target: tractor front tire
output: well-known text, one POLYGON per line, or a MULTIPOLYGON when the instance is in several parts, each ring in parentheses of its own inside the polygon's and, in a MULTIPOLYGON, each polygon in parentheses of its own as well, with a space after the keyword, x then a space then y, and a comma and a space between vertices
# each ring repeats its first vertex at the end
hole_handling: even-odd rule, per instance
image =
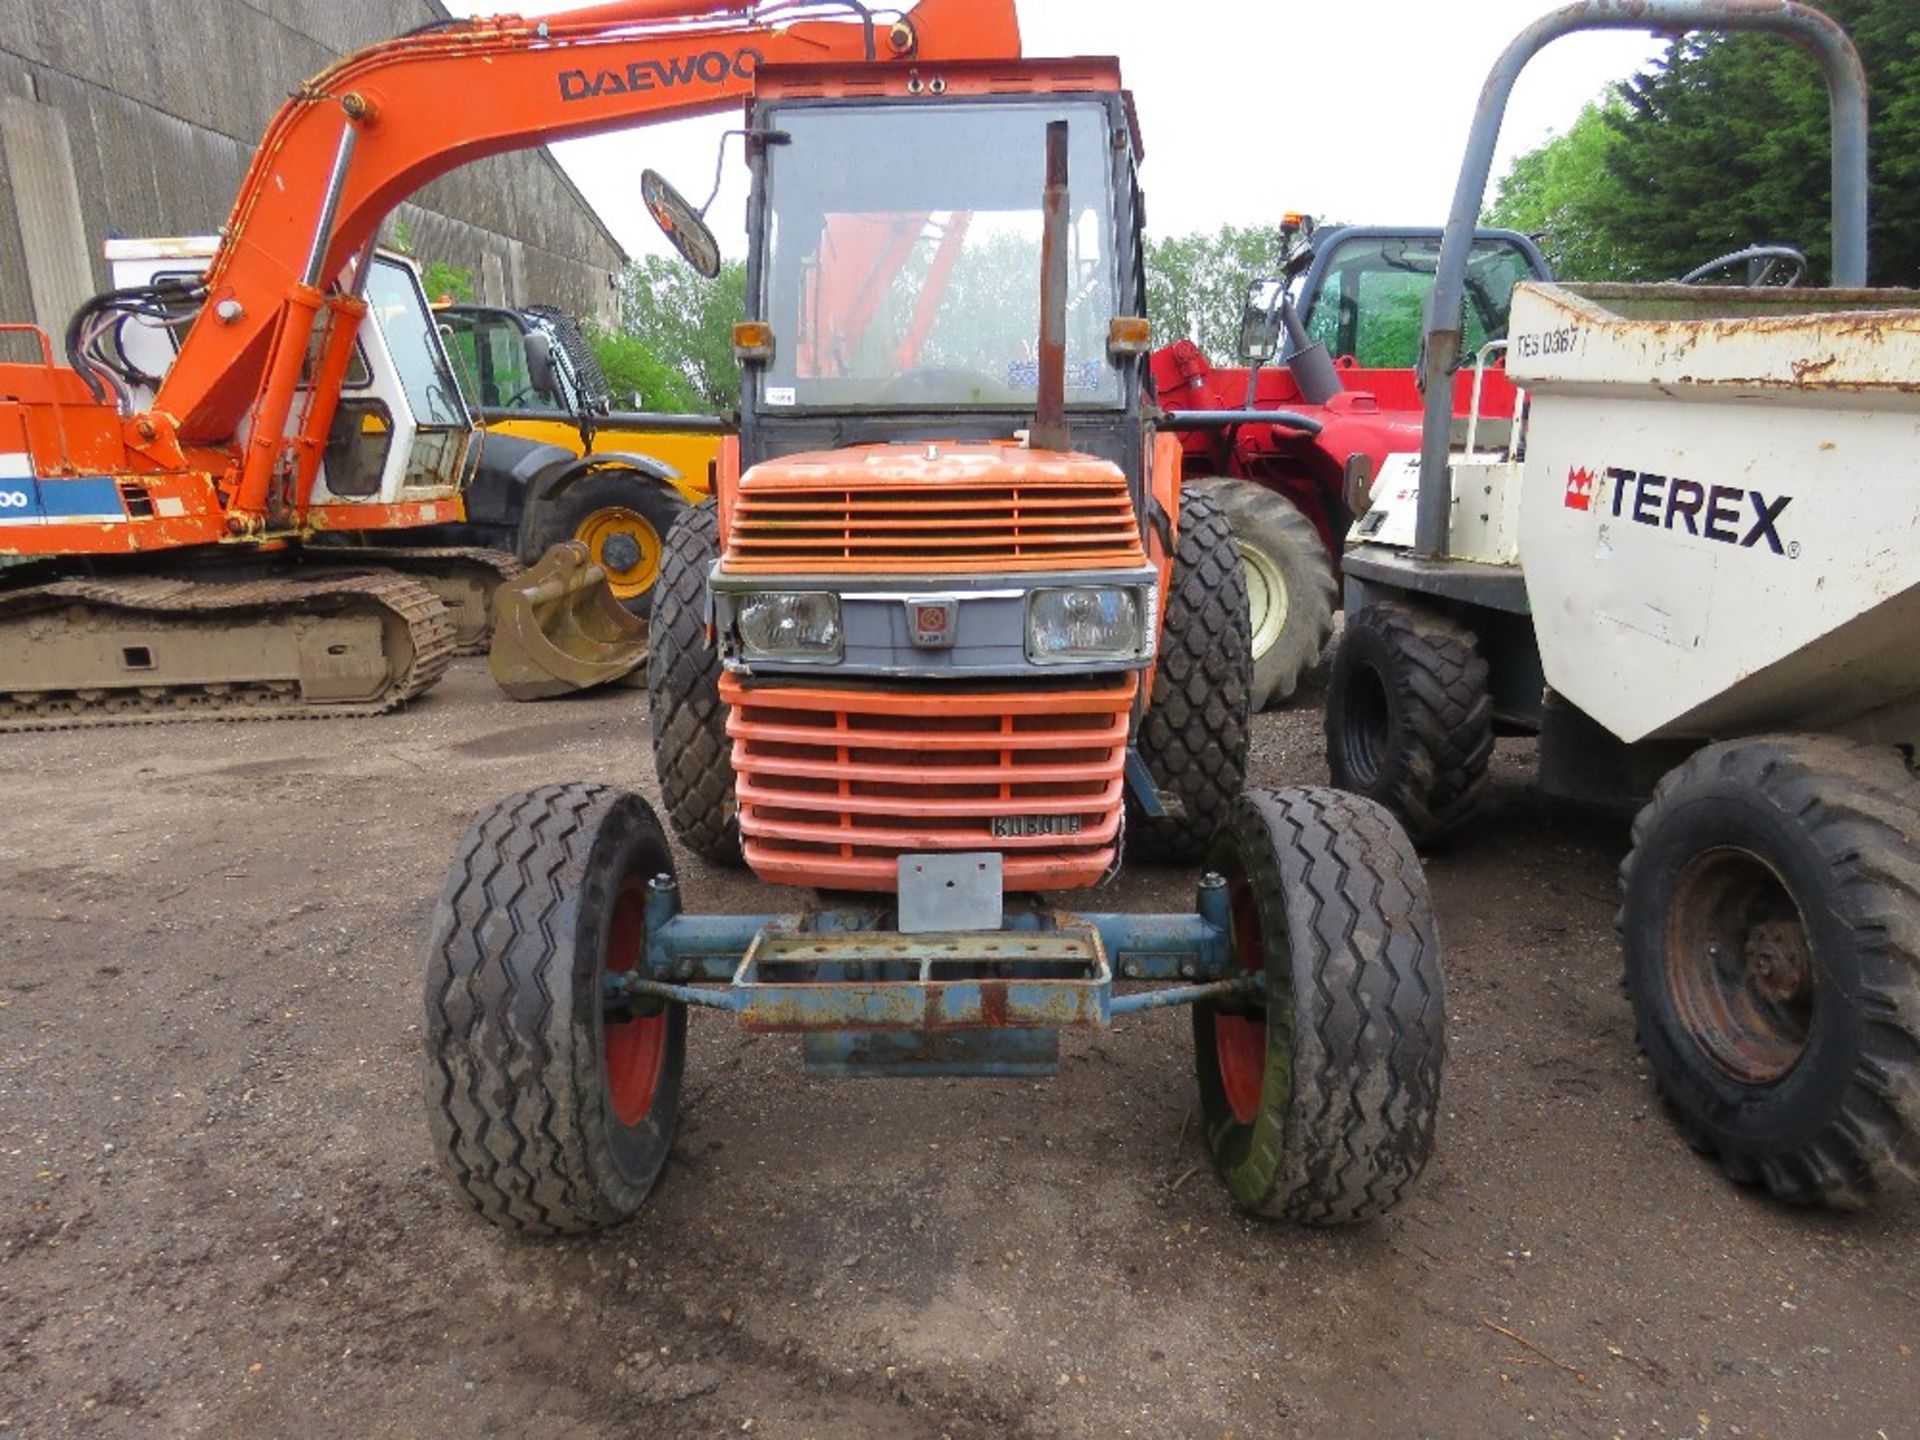
POLYGON ((676 835, 696 853, 713 863, 738 867, 743 863, 731 745, 726 733, 727 708, 718 693, 722 664, 708 634, 708 574, 720 548, 716 503, 710 499, 686 510, 666 538, 654 607, 647 683, 655 765, 668 818, 676 835))
POLYGON ((1618 922, 1638 1036, 1654 1078, 1684 1136, 1741 1183, 1759 1183, 1784 1201, 1855 1209, 1882 1195, 1920 1190, 1920 846, 1913 840, 1920 785, 1895 751, 1831 737, 1776 735, 1710 745, 1666 776, 1634 823, 1632 851, 1622 868, 1624 902, 1618 922))
POLYGON ((682 1091, 686 1022, 683 1005, 663 1004, 649 1012, 609 1010, 603 977, 634 968, 644 952, 647 882, 674 869, 664 833, 645 799, 605 785, 551 785, 501 801, 474 824, 457 852, 435 910, 425 981, 425 1088, 430 1126, 446 1170, 468 1205, 500 1227, 531 1235, 578 1233, 615 1225, 636 1213, 660 1174, 672 1143, 682 1091))
POLYGON ((1244 574, 1230 524, 1216 501, 1210 495, 1189 490, 1183 496, 1150 703, 1135 743, 1157 789, 1175 804, 1163 818, 1146 817, 1133 803, 1133 855, 1150 861, 1179 863, 1199 860, 1244 783, 1248 760, 1253 666, 1244 574))
POLYGON ((1409 603, 1375 603, 1348 615, 1333 657, 1324 721, 1330 774, 1334 785, 1383 804, 1398 817, 1416 843, 1429 844, 1468 824, 1483 799, 1494 742, 1487 665, 1470 630, 1445 616, 1409 603))
POLYGON ((1207 863, 1228 882, 1231 944, 1242 967, 1266 980, 1260 1001, 1195 1006, 1195 1055, 1205 1144, 1233 1199, 1248 1211, 1305 1224, 1333 1225, 1367 1221, 1388 1211, 1409 1193, 1430 1155, 1435 1135, 1445 1051, 1444 982, 1436 925, 1421 866, 1404 831, 1385 809, 1363 798, 1322 787, 1249 791, 1237 801, 1207 863))
POLYGON ((682 495, 665 481, 629 468, 608 466, 594 471, 549 499, 528 505, 522 518, 519 548, 522 563, 535 564, 554 543, 577 539, 587 545, 591 559, 606 571, 609 587, 623 606, 639 618, 648 618, 660 574, 665 536, 688 507, 682 495))
POLYGON ((1241 554, 1249 602, 1253 677, 1250 702, 1256 713, 1291 699, 1303 677, 1318 664, 1332 631, 1338 589, 1328 551, 1314 523, 1285 495, 1249 479, 1209 478, 1189 482, 1189 488, 1211 496, 1229 519, 1241 554))

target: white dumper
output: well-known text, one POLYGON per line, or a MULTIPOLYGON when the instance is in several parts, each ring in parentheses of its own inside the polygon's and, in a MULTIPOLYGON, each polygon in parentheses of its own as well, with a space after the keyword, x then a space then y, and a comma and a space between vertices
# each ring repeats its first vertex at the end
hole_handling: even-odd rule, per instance
MULTIPOLYGON (((1618 925, 1639 1040, 1683 1133, 1733 1175, 1791 1201, 1849 1206, 1920 1183, 1920 571, 1920 291, 1522 285, 1514 298, 1506 369, 1530 395, 1526 425, 1507 452, 1448 460, 1445 449, 1386 469, 1346 551, 1347 621, 1330 674, 1326 732, 1334 783, 1389 804, 1426 843, 1465 827, 1483 797, 1496 733, 1537 735, 1541 788, 1594 803, 1638 806, 1618 925)), ((1770 0, 1648 0, 1646 23, 1798 30, 1825 48, 1836 104, 1836 281, 1857 286, 1866 269, 1864 98, 1851 45, 1825 16, 1770 0)), ((1492 139, 1477 127, 1450 234, 1476 213, 1492 139)), ((1460 353, 1445 324, 1445 254, 1428 331, 1428 363, 1441 378, 1460 353)), ((1559 11, 1508 52, 1505 80, 1547 39, 1587 24, 1559 11)), ((1597 0, 1572 11, 1621 14, 1597 0)))

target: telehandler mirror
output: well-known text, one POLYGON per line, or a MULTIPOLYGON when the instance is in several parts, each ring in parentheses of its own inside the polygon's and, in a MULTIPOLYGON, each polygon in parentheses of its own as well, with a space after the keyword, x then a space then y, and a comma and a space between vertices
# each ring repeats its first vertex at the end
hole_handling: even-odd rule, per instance
POLYGON ((544 333, 532 332, 525 335, 524 344, 528 376, 528 387, 538 399, 554 401, 558 395, 551 341, 544 333))
POLYGON ((1247 363, 1266 363, 1274 358, 1278 348, 1281 325, 1281 302, 1284 290, 1284 280, 1263 277, 1250 282, 1243 315, 1240 343, 1241 359, 1247 363))
POLYGON ((704 278, 713 279, 720 273, 720 258, 716 239, 698 211, 663 177, 651 169, 645 169, 641 178, 642 199, 653 219, 681 256, 704 278))

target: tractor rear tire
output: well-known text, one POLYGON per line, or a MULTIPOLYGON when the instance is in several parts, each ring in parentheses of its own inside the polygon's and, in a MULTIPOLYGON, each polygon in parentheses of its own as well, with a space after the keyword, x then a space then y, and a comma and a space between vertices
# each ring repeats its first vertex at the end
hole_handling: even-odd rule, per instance
POLYGON ((1920 847, 1912 838, 1920 811, 1920 785, 1895 751, 1831 737, 1775 736, 1710 745, 1666 776, 1634 823, 1632 851, 1622 868, 1623 905, 1618 922, 1638 1036, 1654 1078, 1684 1136, 1740 1183, 1758 1183, 1786 1202, 1857 1208, 1882 1195, 1920 1190, 1920 847))
POLYGON ((1291 699, 1303 677, 1319 663, 1332 632, 1338 589, 1327 548, 1313 522, 1285 495, 1249 479, 1209 478, 1189 482, 1189 488, 1211 496, 1228 517, 1241 552, 1249 598, 1251 641, 1254 664, 1251 704, 1256 713, 1291 699))
POLYGON ((1242 967, 1265 978, 1265 995, 1258 1004, 1198 1005, 1194 1010, 1195 1057, 1205 1144, 1234 1201, 1251 1212, 1310 1225, 1352 1224, 1382 1215, 1409 1194, 1432 1151, 1445 1055, 1444 984, 1439 939, 1421 865, 1405 832, 1384 808, 1360 797, 1322 787, 1249 791, 1237 801, 1207 863, 1227 880, 1233 947, 1242 967))
POLYGON ((713 863, 737 867, 743 864, 731 743, 726 734, 727 707, 719 696, 720 659, 708 636, 708 573, 720 550, 716 503, 710 499, 686 510, 666 537, 655 596, 648 675, 648 691, 655 765, 667 814, 675 834, 693 851, 713 863))
POLYGON ((1199 860, 1244 785, 1250 741, 1250 700, 1253 671, 1244 575, 1229 521, 1212 496, 1187 490, 1183 495, 1151 699, 1135 744, 1159 792, 1175 803, 1164 818, 1145 817, 1131 797, 1134 857, 1177 864, 1199 860))
POLYGON ((665 481, 629 468, 606 466, 591 473, 548 500, 528 505, 522 518, 519 551, 523 564, 534 565, 554 543, 577 539, 588 545, 591 558, 607 572, 609 586, 622 605, 639 618, 649 618, 659 577, 665 536, 688 506, 681 494, 665 481))
POLYGON ((425 980, 426 1099, 431 1129, 445 1168, 467 1203, 496 1226, 532 1235, 579 1233, 618 1224, 638 1211, 666 1162, 678 1117, 685 1058, 685 1006, 666 1003, 647 1013, 608 1011, 602 977, 634 968, 644 951, 647 882, 674 869, 664 832, 646 800, 602 784, 546 786, 502 801, 474 823, 457 853, 436 907, 425 980))
POLYGON ((1450 618, 1413 604, 1375 603, 1348 615, 1333 657, 1324 722, 1330 774, 1336 787, 1368 797, 1392 810, 1418 845, 1436 842, 1467 824, 1483 799, 1494 742, 1487 667, 1472 632, 1450 618))

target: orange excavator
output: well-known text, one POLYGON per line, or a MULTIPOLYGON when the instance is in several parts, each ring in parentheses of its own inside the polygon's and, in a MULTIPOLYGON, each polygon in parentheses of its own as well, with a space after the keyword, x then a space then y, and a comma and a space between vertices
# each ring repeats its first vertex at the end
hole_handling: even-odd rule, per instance
MULTIPOLYGON (((853 0, 763 5, 747 0, 625 0, 533 19, 502 17, 441 23, 347 57, 302 88, 278 113, 259 145, 210 267, 101 295, 83 305, 67 331, 65 366, 36 326, 6 325, 37 340, 40 362, 0 364, 0 729, 240 714, 261 716, 376 713, 418 695, 442 673, 456 645, 445 605, 419 578, 309 542, 326 535, 399 531, 457 520, 474 432, 415 277, 375 255, 376 230, 395 205, 436 176, 488 154, 726 108, 746 95, 761 64, 822 61, 908 68, 931 61, 1017 57, 1020 40, 1012 0, 927 0, 889 24, 853 0), (118 338, 130 323, 185 331, 171 366, 157 384, 127 360, 118 338), (362 327, 372 305, 382 324, 362 327)), ((411 568, 432 567, 436 552, 414 552, 411 568)))

